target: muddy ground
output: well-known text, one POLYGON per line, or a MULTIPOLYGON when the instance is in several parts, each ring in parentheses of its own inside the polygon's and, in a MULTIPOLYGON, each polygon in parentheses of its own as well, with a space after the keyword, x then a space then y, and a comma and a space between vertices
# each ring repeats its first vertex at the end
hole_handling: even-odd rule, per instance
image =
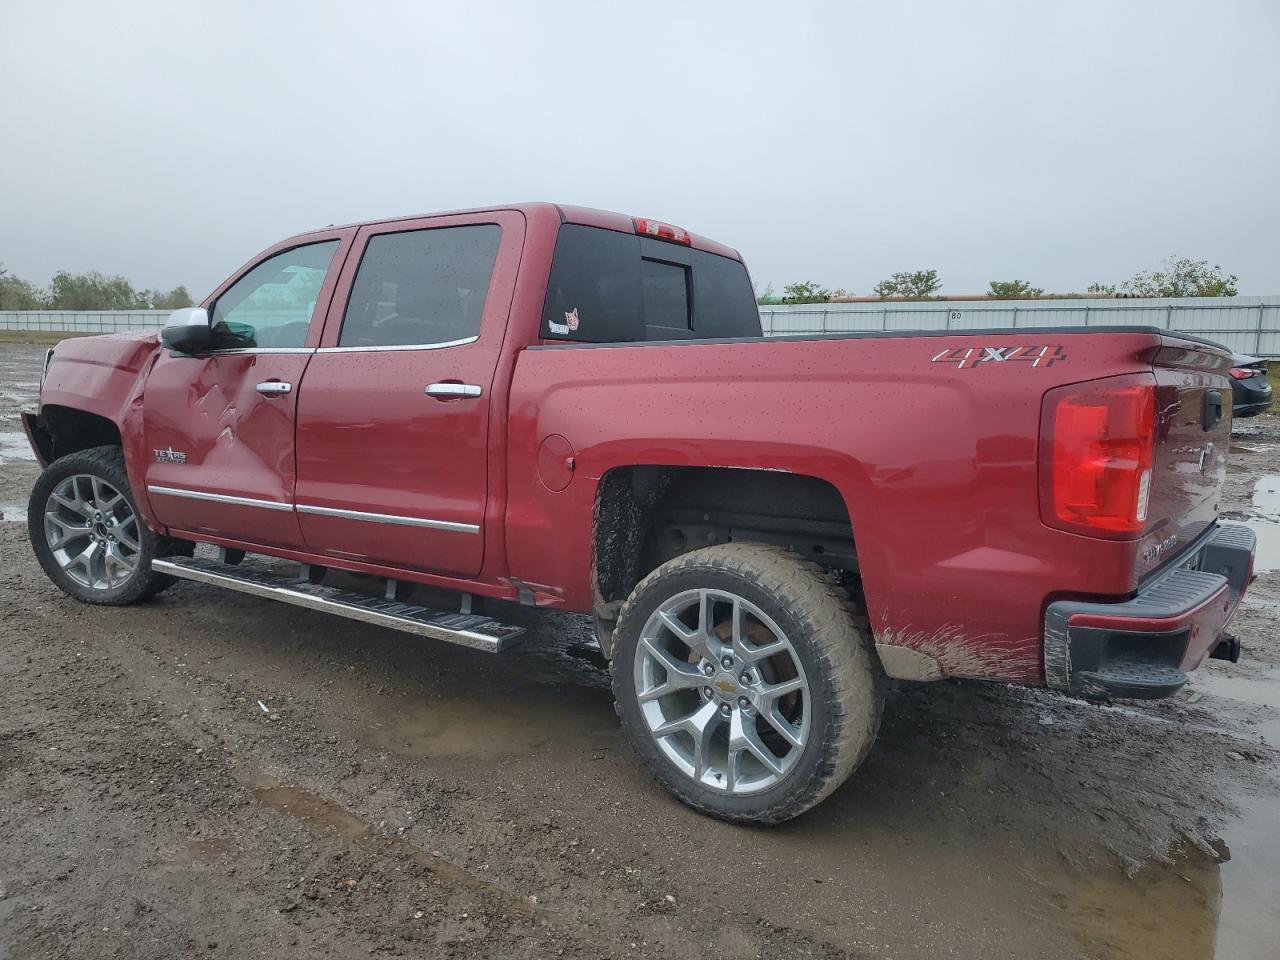
POLYGON ((569 615, 512 610, 534 633, 518 651, 496 657, 197 585, 181 583, 153 602, 124 610, 83 607, 55 590, 32 560, 23 521, 26 495, 36 474, 14 414, 33 399, 43 348, 0 344, 0 854, 0 957, 803 957, 1274 958, 1280 938, 1280 572, 1280 417, 1240 422, 1233 447, 1227 510, 1264 535, 1263 570, 1235 625, 1247 652, 1239 665, 1211 662, 1171 701, 1098 707, 1041 691, 970 682, 896 686, 888 703, 881 737, 862 770, 816 811, 777 829, 746 829, 707 820, 679 806, 653 785, 619 732, 605 675, 590 656, 588 623, 569 615))

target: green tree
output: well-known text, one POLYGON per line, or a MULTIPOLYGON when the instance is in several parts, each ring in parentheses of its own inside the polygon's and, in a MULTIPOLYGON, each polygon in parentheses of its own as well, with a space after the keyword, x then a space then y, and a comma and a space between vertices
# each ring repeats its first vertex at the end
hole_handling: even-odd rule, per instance
POLYGON ((1105 284, 1096 282, 1090 284, 1087 289, 1088 293, 1100 295, 1114 295, 1117 291, 1117 286, 1114 284, 1105 284))
POLYGON ((43 292, 33 284, 21 278, 12 275, 0 264, 0 310, 38 310, 44 308, 45 300, 43 292))
POLYGON ((783 291, 782 303, 787 304, 820 303, 829 302, 833 294, 827 289, 814 282, 795 282, 784 286, 783 291))
POLYGON ((989 296, 995 299, 1012 299, 1035 298, 1043 296, 1043 289, 1031 286, 1028 282, 1020 280, 1010 281, 989 281, 990 290, 989 296))
POLYGON ((874 293, 881 298, 926 299, 934 296, 941 286, 937 271, 932 269, 912 272, 897 272, 874 286, 874 293))
POLYGON ((147 309, 150 305, 145 296, 137 292, 128 280, 120 276, 106 276, 96 271, 80 274, 72 274, 66 271, 59 271, 52 280, 48 296, 48 308, 56 310, 126 310, 147 309))
POLYGON ((1164 262, 1164 269, 1139 272, 1122 285, 1123 289, 1138 296, 1147 297, 1186 297, 1190 296, 1229 297, 1237 295, 1238 278, 1234 275, 1224 275, 1219 265, 1209 266, 1208 261, 1169 257, 1164 262))
POLYGON ((157 309, 177 309, 192 306, 193 302, 191 297, 184 285, 180 285, 167 292, 155 291, 144 291, 144 298, 149 301, 152 308, 157 309))

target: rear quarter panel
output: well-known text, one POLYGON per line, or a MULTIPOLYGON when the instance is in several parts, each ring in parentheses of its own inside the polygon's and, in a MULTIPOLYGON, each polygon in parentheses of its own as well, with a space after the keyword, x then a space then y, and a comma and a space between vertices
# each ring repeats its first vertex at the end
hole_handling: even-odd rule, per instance
POLYGON ((590 611, 590 550, 594 497, 599 478, 614 467, 637 464, 737 467, 786 471, 826 479, 842 494, 850 516, 876 642, 909 646, 936 658, 947 674, 1037 682, 1041 677, 1040 628, 1044 604, 1057 591, 1120 596, 1136 588, 1135 543, 1104 542, 1052 529, 1039 521, 1036 449, 1043 392, 1059 384, 1148 369, 1158 336, 1109 333, 1097 335, 988 334, 587 346, 561 345, 527 348, 518 358, 510 399, 508 557, 512 575, 560 593, 569 609, 590 611), (573 480, 558 493, 538 479, 538 447, 551 434, 566 437, 576 459, 573 480), (961 363, 966 350, 1062 345, 1054 363, 1003 362, 961 363))

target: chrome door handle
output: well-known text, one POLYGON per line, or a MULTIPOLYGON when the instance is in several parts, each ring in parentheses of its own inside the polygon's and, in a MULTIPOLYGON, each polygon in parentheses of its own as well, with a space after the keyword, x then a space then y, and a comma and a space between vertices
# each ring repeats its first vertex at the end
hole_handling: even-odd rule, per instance
POLYGON ((426 395, 443 399, 456 398, 475 398, 481 396, 482 388, 478 385, 450 382, 430 383, 425 390, 426 395))
POLYGON ((292 389, 291 383, 280 381, 265 381, 257 384, 256 389, 258 393, 268 396, 276 396, 290 393, 292 389))

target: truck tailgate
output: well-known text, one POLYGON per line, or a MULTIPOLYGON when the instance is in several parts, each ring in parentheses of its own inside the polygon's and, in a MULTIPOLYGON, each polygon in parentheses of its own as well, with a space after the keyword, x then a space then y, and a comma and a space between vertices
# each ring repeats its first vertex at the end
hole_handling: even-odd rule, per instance
POLYGON ((1230 442, 1232 390, 1229 378, 1230 356, 1226 351, 1165 336, 1153 359, 1152 368, 1157 382, 1155 427, 1156 431, 1149 510, 1152 527, 1144 537, 1137 558, 1139 576, 1147 576, 1179 553, 1216 520, 1220 493, 1225 479, 1230 442))

